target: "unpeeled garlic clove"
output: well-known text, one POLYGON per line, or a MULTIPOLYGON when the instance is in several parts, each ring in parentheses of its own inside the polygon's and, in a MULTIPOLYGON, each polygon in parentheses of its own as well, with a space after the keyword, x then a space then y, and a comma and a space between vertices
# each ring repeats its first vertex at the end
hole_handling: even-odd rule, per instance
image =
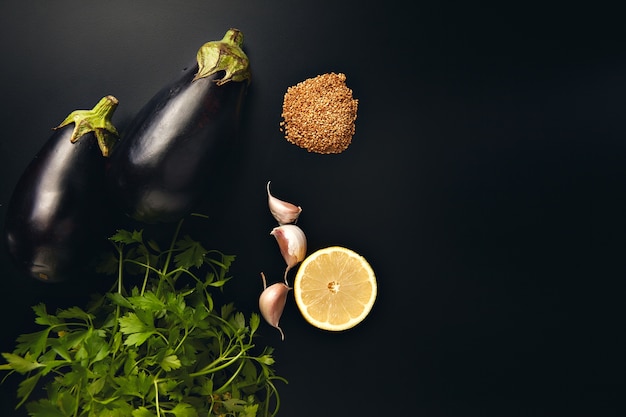
POLYGON ((280 225, 295 223, 300 215, 302 208, 291 203, 279 199, 273 196, 270 191, 270 181, 268 181, 267 186, 268 204, 270 212, 280 225))
POLYGON ((264 289, 259 298, 259 309, 261 314, 268 324, 277 329, 278 329, 281 335, 281 340, 284 340, 284 334, 282 329, 280 328, 279 323, 281 317, 285 306, 288 292, 292 289, 282 282, 272 284, 268 288, 265 275, 261 273, 264 289))
POLYGON ((306 237, 303 231, 298 226, 290 224, 275 227, 270 234, 274 236, 279 246, 280 251, 287 265, 284 275, 285 284, 288 285, 287 278, 287 274, 292 267, 303 261, 306 255, 307 245, 306 237))

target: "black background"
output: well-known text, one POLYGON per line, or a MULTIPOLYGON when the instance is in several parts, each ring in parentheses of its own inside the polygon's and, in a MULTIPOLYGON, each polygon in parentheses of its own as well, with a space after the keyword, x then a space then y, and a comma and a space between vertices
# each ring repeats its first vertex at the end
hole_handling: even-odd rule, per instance
MULTIPOLYGON (((0 212, 2 216, 19 175, 59 122, 73 109, 91 108, 103 95, 113 94, 121 101, 114 119, 121 129, 139 107, 195 57, 196 49, 206 41, 220 39, 230 26, 242 30, 254 77, 247 97, 240 150, 220 179, 221 192, 209 208, 210 220, 194 224, 190 233, 211 247, 238 255, 229 294, 243 311, 256 311, 261 271, 277 282, 285 265, 270 231, 274 224, 266 206, 265 183, 271 179, 275 195, 304 207, 299 223, 309 239, 309 251, 333 244, 351 247, 367 257, 377 274, 380 294, 371 315, 360 326, 339 335, 322 332, 305 323, 291 298, 281 321, 287 340, 281 342, 276 331, 265 324, 257 343, 275 345, 276 370, 290 382, 279 386, 282 400, 281 416, 624 416, 624 291, 626 236, 626 51, 620 13, 595 2, 585 7, 576 3, 394 2, 326 1, 165 1, 161 0, 45 1, 3 0, 0 4, 0 135, 0 212), (356 132, 351 148, 339 155, 313 155, 285 141, 278 128, 286 88, 307 78, 331 71, 344 73, 360 104, 356 132)), ((81 285, 46 285, 18 277, 3 251, 1 259, 1 351, 11 351, 17 335, 33 327, 30 306, 39 302, 68 306, 83 302, 89 290, 102 284, 97 277, 81 285)), ((1 416, 22 415, 14 412, 15 378, 0 385, 1 416)))

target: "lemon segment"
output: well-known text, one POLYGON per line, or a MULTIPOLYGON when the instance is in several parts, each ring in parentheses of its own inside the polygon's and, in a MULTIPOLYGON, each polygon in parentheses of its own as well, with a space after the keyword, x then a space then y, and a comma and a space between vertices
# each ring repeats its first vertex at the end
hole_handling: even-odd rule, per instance
POLYGON ((371 310, 377 295, 377 281, 373 270, 365 258, 352 250, 339 246, 332 246, 315 251, 304 259, 297 272, 294 281, 294 294, 297 306, 303 316, 309 323, 318 328, 333 331, 340 331, 350 329, 364 320, 371 310))

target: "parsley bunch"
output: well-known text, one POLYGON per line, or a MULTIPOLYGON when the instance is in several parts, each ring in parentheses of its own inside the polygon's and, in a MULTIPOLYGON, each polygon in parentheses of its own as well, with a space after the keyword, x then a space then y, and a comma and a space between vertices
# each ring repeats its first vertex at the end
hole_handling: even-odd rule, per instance
POLYGON ((276 415, 280 403, 275 381, 287 382, 274 374, 272 347, 255 348, 253 338, 260 323, 259 315, 253 312, 248 321, 232 304, 216 305, 212 292, 220 288, 232 277, 226 275, 235 257, 207 249, 188 236, 180 237, 181 221, 167 249, 162 250, 155 240, 144 241, 143 230, 133 231, 120 230, 110 239, 116 249, 100 271, 118 274, 114 289, 94 299, 86 308, 72 307, 50 314, 43 303, 34 307, 36 321, 44 330, 19 336, 14 352, 2 354, 7 362, 0 369, 25 375, 18 388, 19 407, 24 404, 32 417, 173 417, 222 416, 251 417, 276 415), (29 401, 35 388, 45 385, 47 397, 29 401))

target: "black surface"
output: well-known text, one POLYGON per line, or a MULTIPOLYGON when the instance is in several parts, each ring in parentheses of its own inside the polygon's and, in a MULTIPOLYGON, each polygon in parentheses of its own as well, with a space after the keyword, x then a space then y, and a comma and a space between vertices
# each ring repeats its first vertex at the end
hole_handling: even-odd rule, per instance
MULTIPOLYGON (((190 62, 201 43, 220 38, 229 27, 241 28, 253 67, 253 81, 247 100, 242 147, 221 179, 222 191, 210 209, 211 219, 194 229, 213 247, 238 256, 231 293, 243 310, 254 311, 261 287, 260 270, 278 280, 284 265, 270 231, 273 226, 265 201, 265 183, 271 179, 274 194, 304 207, 299 223, 307 234, 310 250, 333 244, 351 247, 369 259, 379 279, 379 296, 370 317, 358 327, 341 335, 318 331, 305 323, 291 298, 281 321, 287 339, 281 343, 275 330, 266 326, 259 342, 276 345, 277 371, 290 382, 280 387, 283 416, 612 416, 623 415, 624 369, 624 291, 626 236, 626 53, 620 13, 600 5, 478 5, 473 2, 438 2, 434 5, 356 2, 319 0, 314 2, 106 1, 3 1, 0 5, 0 92, 2 98, 0 156, 0 216, 22 170, 59 122, 74 108, 91 108, 103 95, 114 94, 121 102, 114 119, 120 128, 153 94, 190 62), (356 136, 343 155, 314 155, 286 142, 278 130, 283 95, 287 87, 307 78, 330 71, 343 72, 359 103, 356 136)), ((11 350, 16 336, 33 326, 30 305, 42 301, 54 306, 82 303, 89 291, 103 283, 51 286, 19 277, 3 252, 0 350, 11 350)), ((11 412, 15 392, 11 380, 0 386, 1 416, 25 415, 11 412)))

